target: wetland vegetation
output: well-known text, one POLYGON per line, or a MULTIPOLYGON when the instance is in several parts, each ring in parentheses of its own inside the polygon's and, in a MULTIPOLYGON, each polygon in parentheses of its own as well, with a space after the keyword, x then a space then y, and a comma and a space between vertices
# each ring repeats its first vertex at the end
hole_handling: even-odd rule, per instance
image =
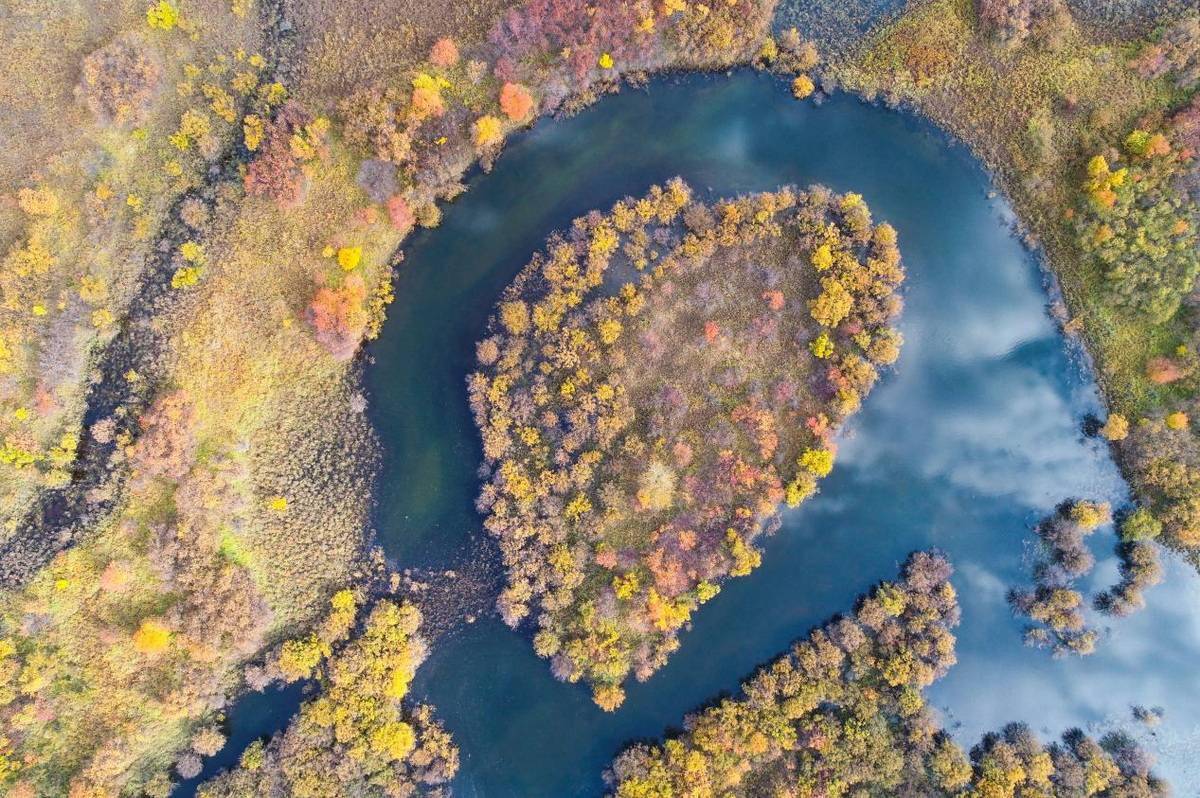
MULTIPOLYGON (((450 790, 459 758, 434 709, 408 691, 420 660, 438 661, 438 640, 418 633, 418 619, 456 615, 429 598, 490 589, 489 579, 442 581, 419 608, 410 555, 425 529, 399 544, 378 506, 435 460, 394 465, 362 378, 389 308, 420 301, 395 289, 454 201, 540 118, 615 108, 608 95, 657 73, 753 66, 783 76, 784 92, 765 101, 828 103, 838 89, 919 112, 967 143, 991 171, 1063 292, 1055 317, 1094 363, 1103 401, 1089 427, 1112 453, 1134 493, 1071 491, 1111 503, 1118 531, 1106 590, 1089 582, 1089 562, 1107 531, 1073 509, 1036 527, 1044 555, 1013 607, 1041 624, 1030 639, 1104 660, 1104 645, 1156 609, 1160 580, 1186 594, 1195 576, 1173 568, 1175 555, 1200 563, 1197 322, 1200 21, 1193 4, 1038 0, 915 0, 911 3, 654 0, 473 0, 463 3, 339 3, 328 0, 19 0, 0 11, 0 181, 0 789, 13 796, 163 796, 213 762, 240 763, 202 788, 212 796, 269 790, 298 796, 450 790), (294 719, 243 752, 224 751, 229 701, 248 689, 314 682, 294 719)), ((411 505, 498 540, 507 575, 496 606, 511 625, 529 616, 534 648, 562 679, 588 682, 605 710, 683 651, 684 630, 716 610, 738 577, 766 568, 782 505, 798 505, 823 485, 879 372, 900 356, 897 233, 873 221, 853 179, 825 176, 838 190, 783 188, 785 164, 812 152, 776 157, 771 178, 712 195, 657 174, 662 187, 635 201, 649 181, 636 169, 596 198, 575 195, 580 218, 514 277, 515 263, 469 301, 499 310, 489 330, 464 311, 458 334, 477 344, 472 365, 456 359, 441 401, 466 413, 461 381, 467 373, 486 466, 475 517, 468 497, 430 495, 411 505)), ((1129 740, 1071 735, 1048 747, 1013 726, 946 766, 979 792, 1002 770, 1009 787, 1060 794, 1155 794, 1159 788, 1129 740)), ((714 777, 776 783, 783 771, 829 787, 839 766, 805 757, 783 725, 712 766, 714 777)), ((626 121, 576 144, 599 150, 609 138, 668 163, 689 147, 626 121)), ((883 754, 859 784, 922 785, 914 759, 883 754)), ((885 708, 852 702, 881 741, 906 727, 885 708)), ((904 172, 911 153, 854 176, 860 184, 904 172)), ((772 125, 768 107, 702 122, 772 125)), ((446 442, 441 456, 475 464, 479 450, 446 442)), ((505 218, 545 198, 514 189, 505 218)), ((682 713, 673 710, 638 728, 656 735, 682 713)), ((822 578, 805 570, 799 603, 822 578)), ((724 138, 723 158, 754 137, 724 138)), ((644 686, 671 694, 663 673, 644 686)))

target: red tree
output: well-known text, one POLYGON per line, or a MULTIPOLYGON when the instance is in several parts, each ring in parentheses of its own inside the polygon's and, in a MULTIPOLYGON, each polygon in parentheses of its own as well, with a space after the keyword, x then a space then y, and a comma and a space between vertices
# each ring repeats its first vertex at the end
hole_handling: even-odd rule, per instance
POLYGON ((499 100, 501 109, 510 120, 522 122, 528 119, 534 108, 534 100, 529 91, 521 84, 507 82, 501 88, 499 100))

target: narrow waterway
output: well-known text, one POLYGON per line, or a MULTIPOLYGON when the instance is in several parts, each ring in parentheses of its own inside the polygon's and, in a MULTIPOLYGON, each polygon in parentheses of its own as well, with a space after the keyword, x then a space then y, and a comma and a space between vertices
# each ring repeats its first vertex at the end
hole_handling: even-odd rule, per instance
MULTIPOLYGON (((369 347, 371 414, 387 451, 376 520, 386 552, 400 567, 455 568, 493 554, 473 506, 480 452, 463 385, 494 299, 550 232, 581 214, 680 174, 705 198, 814 182, 863 194, 877 217, 896 226, 908 273, 904 353, 843 435, 837 466, 817 497, 785 518, 783 529, 766 544, 762 568, 731 583, 700 612, 671 663, 645 684, 634 684, 618 713, 599 712, 583 686, 557 683, 527 639, 488 614, 440 639, 418 675, 413 695, 434 703, 463 753, 454 791, 459 796, 593 796, 602 792, 601 771, 630 739, 659 737, 705 701, 736 689, 740 679, 881 579, 892 577, 908 551, 937 545, 952 557, 963 610, 956 668, 929 692, 953 733, 966 745, 1009 721, 1024 720, 1048 739, 1075 725, 1096 733, 1123 724, 1159 756, 1159 771, 1174 782, 1176 795, 1197 795, 1200 715, 1200 578, 1172 559, 1167 583, 1148 592, 1150 609, 1130 619, 1106 623, 1097 655, 1059 660, 1025 646, 1005 601, 1006 589, 1027 579, 1032 524, 1068 497, 1126 501, 1126 489, 1104 446, 1083 436, 1081 426, 1100 406, 1091 376, 1049 319, 1045 277, 1011 231, 1011 213, 989 193, 989 178, 971 154, 919 119, 838 95, 820 107, 792 101, 783 83, 743 71, 730 76, 656 80, 647 91, 626 90, 572 119, 544 123, 512 142, 491 175, 473 177, 470 191, 447 210, 442 225, 411 240, 384 335, 369 347), (1164 723, 1151 730, 1130 719, 1131 704, 1165 707, 1164 723)), ((1117 578, 1111 528, 1092 537, 1099 563, 1092 585, 1098 589, 1117 578)), ((280 721, 262 722, 261 696, 254 711, 236 707, 231 724, 240 738, 277 729, 280 721)))

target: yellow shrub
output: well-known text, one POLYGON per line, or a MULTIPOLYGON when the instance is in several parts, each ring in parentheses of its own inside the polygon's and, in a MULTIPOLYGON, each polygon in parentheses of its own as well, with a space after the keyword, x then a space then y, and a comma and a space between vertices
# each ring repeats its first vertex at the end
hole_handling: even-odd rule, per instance
POLYGON ((833 454, 830 450, 809 448, 799 458, 799 465, 817 477, 825 477, 831 472, 834 460, 833 454))
POLYGON ((143 654, 154 654, 159 653, 166 649, 170 641, 171 633, 163 624, 156 620, 144 620, 132 638, 134 649, 143 654))
POLYGON ((792 92, 795 97, 802 100, 810 96, 815 89, 815 85, 811 79, 806 75, 800 75, 793 80, 792 85, 792 92))
POLYGON ((500 119, 491 115, 483 115, 475 121, 473 128, 475 146, 480 149, 485 149, 499 143, 503 138, 503 126, 500 119))
POLYGON ((21 189, 18 195, 18 203, 20 208, 29 215, 46 217, 54 215, 58 211, 59 205, 58 199, 50 189, 42 187, 21 189))
POLYGON ((360 264, 362 257, 362 247, 341 247, 337 253, 337 261, 340 267, 345 271, 350 271, 356 268, 360 264))

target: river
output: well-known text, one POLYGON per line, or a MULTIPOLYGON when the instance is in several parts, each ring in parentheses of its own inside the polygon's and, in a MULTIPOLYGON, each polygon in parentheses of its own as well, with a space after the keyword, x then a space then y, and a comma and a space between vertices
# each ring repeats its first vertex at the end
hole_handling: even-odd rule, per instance
MULTIPOLYGON (((647 90, 625 90, 571 119, 545 122, 512 140, 491 174, 473 176, 469 192, 447 209, 442 225, 410 239, 384 335, 369 347, 368 385, 372 418, 386 449, 376 519, 383 548, 399 567, 456 568, 492 552, 473 506, 481 451, 466 403, 464 379, 473 366, 473 349, 497 295, 550 233, 581 214, 680 174, 703 199, 814 182, 863 195, 878 219, 894 224, 908 272, 903 354, 842 435, 837 465, 816 498, 786 515, 782 530, 765 543, 762 568, 731 583, 699 612, 670 663, 644 684, 633 684, 620 711, 606 715, 593 705, 586 687, 559 683, 532 651, 527 632, 512 632, 490 613, 439 639, 413 686, 413 696, 433 703, 461 749, 463 764, 453 787, 457 796, 593 796, 602 793, 601 771, 628 740, 660 737, 700 704, 735 689, 742 678, 881 579, 891 578, 909 551, 937 545, 951 556, 963 610, 956 667, 928 692, 952 732, 966 747, 1009 721, 1025 720, 1047 740, 1076 725, 1097 734, 1123 725, 1154 753, 1178 795, 1195 795, 1200 775, 1200 578, 1170 557, 1166 583, 1147 592, 1149 609, 1124 621, 1093 618, 1104 634, 1092 657, 1059 659, 1025 646, 1004 597, 1008 587, 1027 582, 1035 522, 1069 497, 1127 502, 1127 490, 1104 445, 1080 431, 1088 415, 1101 413, 1096 387, 1075 345, 1063 338, 1050 318, 1046 276, 1012 231, 1013 215, 974 156, 923 120, 839 94, 819 106, 792 100, 784 83, 760 74, 656 79, 647 90), (1153 730, 1131 720, 1130 705, 1164 706, 1165 720, 1153 730)), ((1117 579, 1111 526, 1090 538, 1099 564, 1085 587, 1098 590, 1117 579)), ((231 721, 238 742, 279 727, 279 712, 264 722, 261 696, 254 711, 235 708, 231 721)), ((205 768, 236 760, 238 745, 205 768)))

